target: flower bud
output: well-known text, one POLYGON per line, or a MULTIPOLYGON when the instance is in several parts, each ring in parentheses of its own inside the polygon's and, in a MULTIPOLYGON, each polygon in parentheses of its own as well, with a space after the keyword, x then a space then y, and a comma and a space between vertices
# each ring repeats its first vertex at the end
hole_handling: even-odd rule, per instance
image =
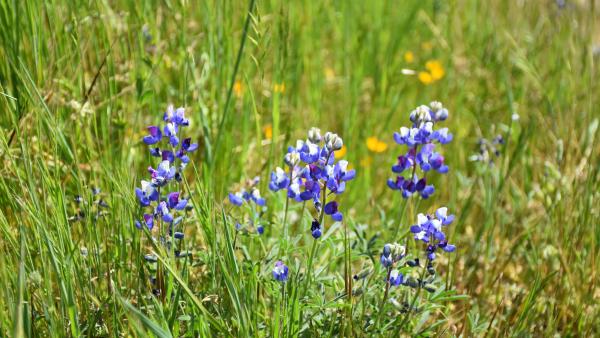
POLYGON ((412 111, 411 110, 410 117, 410 121, 414 123, 416 123, 417 119, 417 111, 416 109, 412 111))
POLYGON ((437 101, 434 101, 430 103, 430 107, 433 112, 437 112, 443 109, 443 106, 441 102, 437 101))
POLYGON ((431 117, 428 106, 422 105, 416 108, 416 117, 417 121, 422 122, 426 122, 431 121, 431 117))
POLYGON ((424 287, 424 289, 428 292, 432 293, 436 291, 436 290, 435 286, 434 286, 430 284, 425 284, 424 287))
POLYGON ((338 137, 336 137, 333 142, 333 143, 332 149, 335 151, 340 150, 343 146, 343 142, 342 138, 338 137))
POLYGON ((320 142, 322 138, 320 133, 320 129, 315 127, 312 127, 308 132, 308 140, 313 143, 318 143, 320 142))
POLYGON ((448 115, 448 110, 444 108, 445 109, 441 109, 436 112, 435 115, 436 120, 441 121, 443 121, 447 119, 448 115))
POLYGON ((294 151, 294 152, 287 153, 284 158, 284 161, 288 166, 293 167, 299 164, 300 160, 300 157, 298 153, 294 151))
POLYGON ((334 133, 327 132, 324 138, 326 147, 331 151, 333 151, 340 150, 343 146, 343 141, 341 137, 334 133))

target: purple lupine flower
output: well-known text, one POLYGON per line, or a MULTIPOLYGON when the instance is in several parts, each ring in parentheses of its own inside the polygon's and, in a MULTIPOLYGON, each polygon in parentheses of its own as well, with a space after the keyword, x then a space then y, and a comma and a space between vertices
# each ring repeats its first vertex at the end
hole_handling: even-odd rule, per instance
POLYGON ((172 193, 169 193, 167 198, 168 204, 169 209, 182 210, 186 207, 187 203, 187 199, 179 199, 180 193, 178 192, 171 192, 172 193))
POLYGON ((230 193, 228 194, 229 200, 233 205, 240 206, 242 205, 244 200, 241 192, 236 192, 238 193, 230 193))
POLYGON ((331 216, 333 220, 338 221, 342 221, 343 217, 343 216, 338 210, 338 203, 335 201, 331 201, 324 206, 324 213, 331 216))
POLYGON ((179 141, 178 136, 177 138, 178 130, 178 125, 172 122, 170 122, 165 125, 164 130, 164 134, 169 140, 169 144, 174 147, 178 145, 179 141))
POLYGON ((411 226, 410 230, 414 235, 415 240, 421 241, 426 244, 426 252, 430 261, 433 261, 436 257, 435 253, 438 247, 447 252, 455 251, 456 247, 452 244, 448 244, 446 237, 443 231, 443 227, 452 223, 454 219, 454 215, 447 215, 447 207, 443 207, 436 210, 435 216, 420 214, 417 217, 417 224, 411 226))
POLYGON ((279 167, 277 167, 274 172, 271 173, 271 179, 269 183, 269 187, 272 191, 276 191, 275 192, 288 187, 290 181, 287 175, 283 169, 279 167))
POLYGON ((383 266, 386 267, 390 267, 394 263, 391 254, 391 246, 390 244, 386 244, 380 257, 380 261, 383 266))
POLYGON ((143 138, 143 142, 148 145, 152 145, 157 143, 161 140, 162 136, 162 133, 159 127, 155 126, 150 126, 147 128, 150 134, 143 138))
MULTIPOLYGON (((153 226, 153 216, 148 214, 144 214, 143 216, 144 220, 144 224, 147 226, 148 230, 152 230, 153 226)), ((137 219, 135 222, 135 226, 139 229, 141 230, 142 228, 142 224, 137 219)))
POLYGON ((281 261, 277 261, 272 271, 272 272, 274 279, 280 282, 286 282, 288 279, 289 268, 281 261))
POLYGON ((171 164, 173 164, 175 160, 175 157, 172 151, 168 150, 165 150, 161 152, 161 157, 163 161, 167 161, 171 164))
POLYGON ((348 162, 344 160, 341 160, 334 166, 329 165, 325 167, 327 180, 326 182, 329 189, 336 194, 342 193, 345 189, 345 182, 350 180, 355 177, 355 170, 347 170, 348 162))
MULTIPOLYGON (((184 127, 189 125, 189 121, 185 117, 184 108, 173 109, 173 106, 169 106, 163 117, 165 123, 161 126, 152 126, 148 127, 149 134, 142 139, 144 143, 150 145, 149 149, 150 155, 161 159, 157 166, 148 166, 148 171, 151 176, 151 181, 141 181, 141 188, 135 188, 135 193, 142 207, 152 208, 152 212, 143 212, 143 221, 135 220, 134 224, 139 229, 148 228, 151 232, 158 219, 159 231, 160 235, 157 239, 157 243, 166 247, 168 252, 173 252, 175 258, 190 257, 189 252, 182 252, 177 248, 173 251, 171 249, 173 244, 172 239, 179 241, 183 240, 184 233, 180 226, 185 215, 182 211, 188 207, 188 200, 183 198, 180 190, 173 191, 173 185, 178 189, 183 178, 183 170, 190 159, 187 154, 196 150, 199 146, 191 141, 189 137, 180 142, 179 138, 184 127), (160 194, 163 186, 165 194, 160 194), (165 226, 168 231, 164 231, 165 226)), ((157 262, 157 257, 153 255, 144 255, 147 262, 157 262)), ((165 289, 152 289, 154 295, 164 295, 165 289)), ((156 281, 156 277, 151 275, 151 280, 156 281)))
POLYGON ((155 157, 161 157, 161 151, 159 147, 153 147, 155 148, 150 148, 150 154, 155 157))
POLYGON ((159 165, 156 170, 151 167, 148 167, 148 170, 151 175, 153 183, 158 186, 163 186, 175 177, 176 169, 175 167, 171 166, 169 160, 163 160, 159 165))
POLYGON ((391 286, 397 286, 403 284, 404 284, 404 277, 402 273, 399 273, 399 271, 395 269, 391 271, 390 274, 389 282, 391 286))
POLYGON ((443 155, 435 151, 435 143, 446 144, 452 140, 452 134, 448 132, 448 128, 434 129, 438 122, 446 120, 449 112, 438 102, 432 102, 429 106, 421 105, 410 113, 411 127, 401 127, 399 132, 394 133, 394 139, 397 143, 408 147, 407 153, 398 156, 397 161, 392 167, 392 172, 397 174, 396 178, 387 180, 387 184, 391 189, 400 191, 406 199, 416 193, 426 200, 435 190, 434 185, 427 185, 426 174, 433 170, 443 174, 447 173, 449 169, 445 163, 443 155), (418 167, 422 173, 416 172, 418 167))
POLYGON ((312 142, 308 141, 307 142, 303 142, 301 147, 299 149, 300 159, 304 162, 308 164, 311 164, 319 160, 320 150, 317 144, 313 144, 312 142))
POLYGON ((144 206, 148 206, 153 201, 157 201, 159 196, 158 192, 155 188, 152 183, 142 180, 141 183, 141 188, 135 188, 135 192, 141 205, 144 206))
POLYGON ((260 206, 264 206, 265 205, 265 201, 264 198, 261 197, 260 191, 256 188, 255 187, 249 195, 249 199, 253 201, 258 205, 260 206))
POLYGON ((391 267, 395 263, 399 261, 405 257, 406 248, 403 246, 395 243, 393 244, 387 243, 389 244, 385 244, 382 253, 380 257, 380 261, 383 266, 387 268, 391 267))
POLYGON ((185 138, 181 143, 181 147, 176 153, 176 157, 179 158, 182 162, 187 164, 190 160, 188 156, 187 157, 187 153, 190 153, 194 151, 198 148, 198 144, 196 143, 191 143, 191 138, 185 138))
POLYGON ((175 123, 173 124, 184 126, 188 126, 189 124, 189 120, 185 118, 185 112, 184 108, 181 107, 176 109, 171 105, 169 105, 163 117, 163 120, 166 122, 175 123))
POLYGON ((322 234, 321 225, 318 220, 314 219, 311 224, 311 233, 313 237, 313 238, 317 239, 321 237, 322 234))
POLYGON ((247 180, 240 191, 229 193, 229 202, 236 206, 242 206, 245 201, 247 205, 251 207, 242 209, 242 212, 249 213, 250 215, 249 221, 244 220, 246 215, 243 213, 241 221, 234 217, 234 221, 236 222, 236 228, 239 232, 244 226, 239 221, 249 224, 250 226, 255 225, 256 232, 260 235, 264 233, 264 228, 261 219, 266 203, 265 199, 261 196, 260 191, 257 187, 261 179, 257 176, 255 178, 247 180), (259 207, 257 208, 253 207, 253 204, 259 207))
POLYGON ((164 222, 170 223, 173 221, 173 217, 167 204, 165 201, 161 201, 158 205, 156 209, 155 214, 159 217, 161 217, 164 222))
POLYGON ((336 163, 334 152, 341 149, 344 141, 336 134, 328 132, 322 137, 319 129, 311 127, 306 140, 298 140, 294 146, 289 146, 283 162, 290 168, 287 172, 283 169, 278 167, 271 175, 269 185, 271 191, 286 190, 287 197, 298 202, 312 201, 317 214, 311 228, 311 233, 315 239, 322 235, 321 217, 326 214, 331 216, 335 221, 341 221, 343 217, 337 202, 326 200, 328 196, 335 196, 328 193, 340 194, 345 191, 346 183, 354 178, 356 174, 355 170, 348 169, 349 165, 347 161, 340 161, 336 163), (322 206, 324 198, 326 203, 322 206))
POLYGON ((229 199, 231 203, 237 206, 241 206, 244 201, 250 202, 254 202, 257 206, 265 206, 265 199, 261 197, 260 190, 255 187, 251 187, 251 191, 242 190, 238 192, 234 193, 229 193, 229 199))

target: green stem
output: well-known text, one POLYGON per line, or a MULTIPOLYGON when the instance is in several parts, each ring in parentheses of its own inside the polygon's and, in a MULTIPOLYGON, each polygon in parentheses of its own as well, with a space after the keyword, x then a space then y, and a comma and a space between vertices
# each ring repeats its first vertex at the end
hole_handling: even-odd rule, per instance
POLYGON ((250 22, 255 3, 255 0, 250 0, 249 7, 246 18, 244 26, 239 49, 237 55, 235 64, 227 94, 223 114, 220 121, 216 138, 214 150, 214 154, 217 154, 219 148, 221 136, 224 132, 223 131, 224 124, 229 111, 229 108, 236 76, 238 72, 245 44, 248 34, 250 22))
MULTIPOLYGON (((401 323, 400 328, 403 328, 406 324, 410 316, 412 308, 413 308, 420 294, 421 288, 422 290, 421 285, 418 285, 418 287, 415 296, 412 301, 408 309, 406 314, 403 319, 401 323)), ((420 275, 420 280, 422 283, 424 276, 425 272, 430 261, 429 258, 428 258, 424 266, 420 275)))
POLYGON ((398 221, 398 225, 394 234, 392 241, 396 241, 397 237, 398 238, 400 227, 401 229, 402 221, 403 217, 405 212, 408 205, 408 199, 401 198, 403 199, 403 205, 400 211, 398 221))
POLYGON ((376 322, 376 327, 379 327, 379 321, 380 323, 382 313, 384 313, 384 307, 389 293, 390 285, 390 277, 392 269, 391 265, 387 270, 386 285, 383 297, 380 305, 378 314, 376 322))

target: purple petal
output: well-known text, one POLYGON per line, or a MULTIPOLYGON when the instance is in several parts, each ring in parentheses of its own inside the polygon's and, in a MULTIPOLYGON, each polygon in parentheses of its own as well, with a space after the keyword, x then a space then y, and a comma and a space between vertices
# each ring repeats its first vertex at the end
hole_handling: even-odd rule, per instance
POLYGON ((456 246, 451 244, 448 244, 442 248, 444 251, 449 252, 454 252, 456 250, 456 246))
POLYGON ((331 201, 325 205, 324 210, 325 214, 330 215, 332 215, 338 211, 338 203, 335 201, 331 201))
POLYGON ((154 137, 155 138, 160 139, 162 135, 160 128, 156 126, 150 126, 146 129, 149 131, 150 135, 154 137))
POLYGON ((243 199, 239 196, 235 194, 231 193, 229 193, 229 199, 231 203, 237 206, 241 206, 243 202, 243 199))
POLYGON ((156 143, 160 140, 159 139, 152 136, 146 136, 143 138, 143 142, 148 145, 151 145, 156 143))
POLYGON ((342 213, 338 212, 337 212, 333 214, 332 217, 333 220, 340 222, 343 220, 343 216, 342 213))

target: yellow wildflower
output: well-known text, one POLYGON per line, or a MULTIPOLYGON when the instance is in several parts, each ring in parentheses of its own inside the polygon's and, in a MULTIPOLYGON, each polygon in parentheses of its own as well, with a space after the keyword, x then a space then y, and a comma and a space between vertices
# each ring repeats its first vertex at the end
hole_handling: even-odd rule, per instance
POLYGON ((330 67, 326 67, 324 72, 326 80, 330 82, 334 80, 335 78, 335 74, 334 70, 330 67))
POLYGON ((406 51, 404 55, 404 60, 408 63, 412 63, 414 60, 414 55, 412 51, 406 51))
POLYGON ((421 71, 420 73, 419 71, 418 77, 419 79, 423 84, 428 85, 432 83, 434 81, 432 76, 429 72, 425 71, 421 71))
POLYGON ((433 80, 436 81, 440 79, 445 75, 445 71, 440 61, 438 60, 430 60, 426 62, 425 67, 430 73, 433 80))
POLYGON ((263 132, 266 139, 271 139, 272 137, 273 132, 272 129, 272 125, 270 124, 268 124, 263 127, 263 132))
POLYGON ((367 138, 366 142, 367 146, 368 149, 373 152, 378 153, 384 152, 387 148, 388 146, 385 142, 381 141, 375 137, 371 137, 367 138))
POLYGON ((371 165, 373 161, 371 157, 369 156, 366 157, 362 159, 361 158, 360 165, 363 167, 367 167, 371 166, 371 165))
POLYGON ((243 93, 243 86, 241 82, 242 81, 237 81, 234 83, 233 90, 234 92, 237 97, 241 97, 243 93))
POLYGON ((274 86, 274 91, 280 93, 284 93, 285 91, 285 83, 275 83, 274 86))
POLYGON ((347 149, 345 145, 344 144, 340 150, 334 152, 334 156, 336 159, 340 159, 344 157, 347 151, 347 149))

